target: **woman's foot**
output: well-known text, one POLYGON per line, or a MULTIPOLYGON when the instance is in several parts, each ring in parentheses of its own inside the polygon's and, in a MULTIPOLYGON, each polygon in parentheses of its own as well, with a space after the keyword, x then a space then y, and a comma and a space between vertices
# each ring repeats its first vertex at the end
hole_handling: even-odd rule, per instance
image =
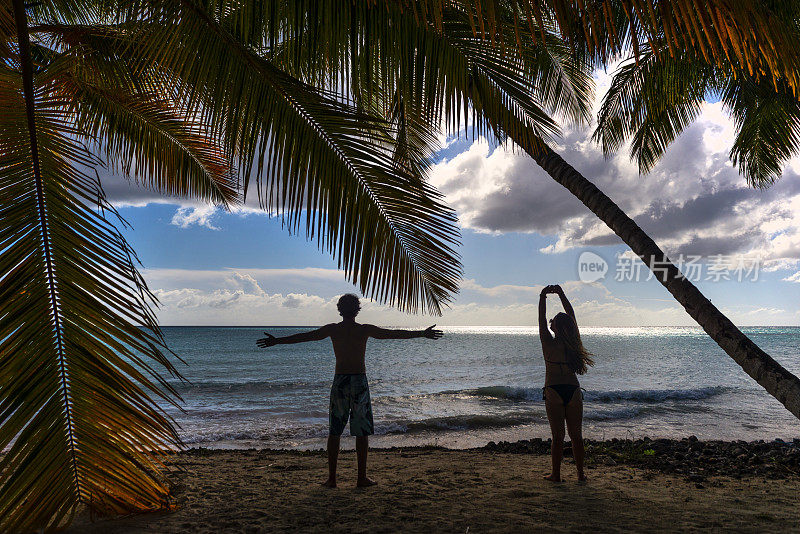
POLYGON ((337 484, 336 485, 336 480, 330 478, 321 484, 323 487, 330 488, 336 488, 337 484))
POLYGON ((367 477, 363 479, 359 479, 357 482, 357 487, 367 487, 377 485, 377 482, 376 482, 371 479, 367 477))
POLYGON ((560 475, 549 474, 551 475, 544 476, 543 479, 553 482, 562 482, 560 475))
POLYGON ((578 481, 581 482, 585 482, 588 480, 585 474, 583 473, 579 473, 578 476, 578 481))

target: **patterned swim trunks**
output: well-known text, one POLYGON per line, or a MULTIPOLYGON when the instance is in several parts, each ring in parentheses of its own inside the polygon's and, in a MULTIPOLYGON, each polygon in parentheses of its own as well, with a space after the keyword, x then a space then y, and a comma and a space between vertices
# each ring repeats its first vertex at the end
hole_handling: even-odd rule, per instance
POLYGON ((343 433, 349 417, 350 421, 350 435, 355 436, 365 436, 374 434, 374 427, 369 388, 366 374, 335 374, 331 389, 329 415, 330 435, 339 436, 343 433))

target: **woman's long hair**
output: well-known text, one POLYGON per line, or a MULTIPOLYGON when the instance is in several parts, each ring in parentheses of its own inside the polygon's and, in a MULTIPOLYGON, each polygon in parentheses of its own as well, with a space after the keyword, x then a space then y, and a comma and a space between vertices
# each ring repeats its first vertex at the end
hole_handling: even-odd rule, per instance
POLYGON ((560 312, 553 318, 552 327, 556 335, 556 339, 563 343, 565 350, 566 364, 577 374, 584 375, 588 369, 588 366, 594 365, 593 355, 585 349, 582 343, 577 324, 571 316, 565 313, 560 312))

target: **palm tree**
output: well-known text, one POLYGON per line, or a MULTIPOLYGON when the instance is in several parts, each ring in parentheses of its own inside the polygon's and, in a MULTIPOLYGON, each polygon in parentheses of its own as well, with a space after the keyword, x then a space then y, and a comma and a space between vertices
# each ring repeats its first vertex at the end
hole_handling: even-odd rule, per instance
MULTIPOLYGON (((669 36, 659 35, 651 41, 664 43, 659 54, 646 46, 639 47, 636 59, 617 75, 604 103, 598 133, 608 151, 618 148, 624 139, 634 136, 633 152, 644 171, 649 170, 669 143, 696 115, 707 91, 717 88, 737 121, 739 134, 730 155, 751 184, 762 186, 776 179, 783 162, 798 150, 797 120, 800 104, 790 85, 790 77, 779 78, 768 71, 761 77, 726 58, 708 59, 689 47, 682 55, 676 52, 670 55, 669 36), (682 68, 674 70, 676 61, 682 68)), ((551 149, 535 129, 526 126, 526 119, 517 111, 536 93, 521 93, 518 88, 525 85, 508 83, 509 72, 496 77, 486 69, 508 106, 487 107, 485 119, 495 131, 507 132, 509 137, 532 157, 542 169, 579 199, 636 253, 685 310, 734 361, 794 415, 800 419, 800 380, 762 350, 746 336, 688 280, 649 236, 607 196, 551 149)), ((798 21, 796 6, 781 14, 788 21, 798 21)), ((671 27, 658 17, 655 27, 671 27)), ((487 101, 484 95, 476 94, 472 101, 487 101)), ((615 27, 624 29, 624 20, 618 19, 615 27)), ((798 34, 794 26, 788 25, 789 30, 798 34)), ((632 39, 636 33, 628 29, 632 39)))
POLYGON ((550 152, 545 141, 559 132, 555 117, 587 119, 590 61, 605 61, 629 42, 638 54, 648 39, 664 39, 668 46, 708 54, 713 65, 734 54, 736 69, 771 73, 795 89, 798 70, 782 27, 765 18, 756 2, 658 2, 671 25, 658 24, 648 0, 599 1, 587 9, 582 2, 417 2, 355 3, 345 10, 340 2, 112 1, 25 4, 18 0, 0 4, 0 84, 3 128, 0 158, 0 304, 0 449, 11 446, 0 464, 0 530, 57 528, 81 501, 100 513, 121 513, 170 505, 158 452, 179 446, 178 435, 148 393, 174 402, 174 392, 150 365, 154 361, 174 373, 150 307, 152 297, 135 269, 135 256, 104 212, 90 206, 104 203, 90 169, 105 164, 163 193, 232 205, 254 187, 265 206, 280 212, 292 230, 304 231, 338 259, 347 276, 367 294, 405 309, 438 312, 456 290, 460 271, 454 215, 421 176, 430 161, 432 134, 443 124, 457 132, 470 118, 477 131, 513 140, 530 154, 639 250, 650 251, 611 202, 550 152), (683 39, 681 30, 704 27, 702 38, 683 39))
MULTIPOLYGON (((635 59, 615 77, 613 87, 606 96, 597 132, 607 151, 616 150, 627 137, 634 137, 633 152, 643 171, 649 170, 667 146, 696 115, 707 91, 717 88, 724 92, 724 100, 736 119, 740 133, 730 155, 751 184, 762 186, 774 180, 782 165, 798 148, 797 114, 799 104, 791 76, 781 76, 763 65, 761 74, 735 54, 714 56, 713 45, 703 48, 684 46, 681 53, 673 41, 677 34, 669 32, 678 23, 668 15, 654 16, 652 28, 664 28, 663 32, 649 33, 650 42, 661 45, 654 48, 646 45, 637 48, 635 59), (678 62, 683 68, 673 69, 678 62)), ((511 127, 509 136, 538 163, 542 169, 579 199, 631 248, 687 312, 729 356, 794 415, 800 419, 800 380, 762 350, 745 335, 688 280, 650 237, 605 194, 535 136, 520 134, 524 129, 511 127)), ((791 24, 774 23, 787 35, 800 34, 794 23, 798 21, 797 5, 776 4, 772 15, 791 24)), ((696 37, 698 45, 705 39, 713 43, 709 28, 696 37)), ((636 41, 636 30, 628 28, 630 38, 636 41)), ((618 19, 615 27, 624 29, 624 20, 618 19)), ((753 21, 753 29, 761 24, 757 16, 753 21)), ((787 53, 786 62, 793 61, 792 54, 787 53)))
MULTIPOLYGON (((648 32, 650 45, 637 46, 635 58, 615 76, 612 87, 605 97, 596 134, 607 153, 620 147, 624 140, 633 137, 632 153, 644 173, 652 167, 670 143, 696 116, 708 91, 722 92, 724 102, 735 118, 739 133, 730 155, 750 184, 761 187, 772 182, 779 176, 782 165, 798 148, 797 118, 800 108, 793 76, 787 75, 777 63, 754 68, 743 54, 721 53, 723 46, 713 41, 713 28, 702 23, 694 25, 692 38, 699 46, 676 46, 678 18, 666 11, 651 14, 652 27, 663 31, 648 32)), ((555 180, 579 199, 637 254, 661 283, 720 347, 755 380, 800 419, 800 380, 762 350, 745 335, 688 280, 649 236, 607 196, 548 147, 511 135, 513 139, 555 180)), ((788 44, 798 36, 799 6, 793 3, 763 4, 760 16, 753 13, 752 32, 760 31, 766 13, 788 44)), ((793 54, 787 50, 783 65, 795 64, 793 54)), ((695 5, 695 12, 704 15, 704 7, 695 5)), ((629 29, 630 38, 636 42, 636 30, 629 29)), ((709 3, 709 12, 718 9, 709 3)), ((716 32, 724 25, 716 24, 716 32)))
MULTIPOLYGON (((723 107, 734 118, 737 134, 730 152, 731 159, 751 186, 761 188, 767 187, 779 178, 786 161, 800 149, 800 102, 784 79, 775 81, 735 72, 730 66, 712 64, 688 51, 671 57, 646 49, 636 61, 632 59, 619 68, 603 101, 595 134, 607 154, 617 151, 627 139, 631 140, 631 157, 637 161, 641 172, 649 171, 673 140, 697 117, 708 94, 718 94, 723 107)), ((800 418, 800 381, 762 351, 745 336, 687 281, 674 272, 667 272, 662 282, 714 339, 755 379, 796 416, 800 418)), ((650 243, 644 242, 637 252, 661 261, 663 254, 650 243)), ((786 20, 800 22, 800 6, 794 6, 796 12, 786 20)))

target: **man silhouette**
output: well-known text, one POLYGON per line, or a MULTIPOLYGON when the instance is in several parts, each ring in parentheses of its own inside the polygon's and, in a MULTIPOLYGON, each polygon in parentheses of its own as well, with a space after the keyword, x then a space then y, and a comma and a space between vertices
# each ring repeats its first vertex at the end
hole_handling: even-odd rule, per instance
POLYGON ((398 330, 381 328, 373 325, 356 323, 355 318, 361 309, 357 295, 345 294, 339 300, 337 306, 342 322, 328 324, 315 330, 284 337, 275 337, 264 331, 265 337, 257 341, 258 347, 265 348, 280 344, 290 344, 320 340, 330 337, 336 359, 335 374, 330 394, 328 452, 329 476, 323 485, 330 488, 336 487, 336 473, 341 434, 350 419, 350 434, 356 437, 356 447, 358 470, 357 487, 365 487, 377 484, 366 475, 368 436, 374 433, 372 410, 365 365, 366 340, 371 337, 377 339, 407 339, 423 337, 430 339, 440 339, 443 334, 441 330, 434 329, 435 325, 423 330, 398 330))

